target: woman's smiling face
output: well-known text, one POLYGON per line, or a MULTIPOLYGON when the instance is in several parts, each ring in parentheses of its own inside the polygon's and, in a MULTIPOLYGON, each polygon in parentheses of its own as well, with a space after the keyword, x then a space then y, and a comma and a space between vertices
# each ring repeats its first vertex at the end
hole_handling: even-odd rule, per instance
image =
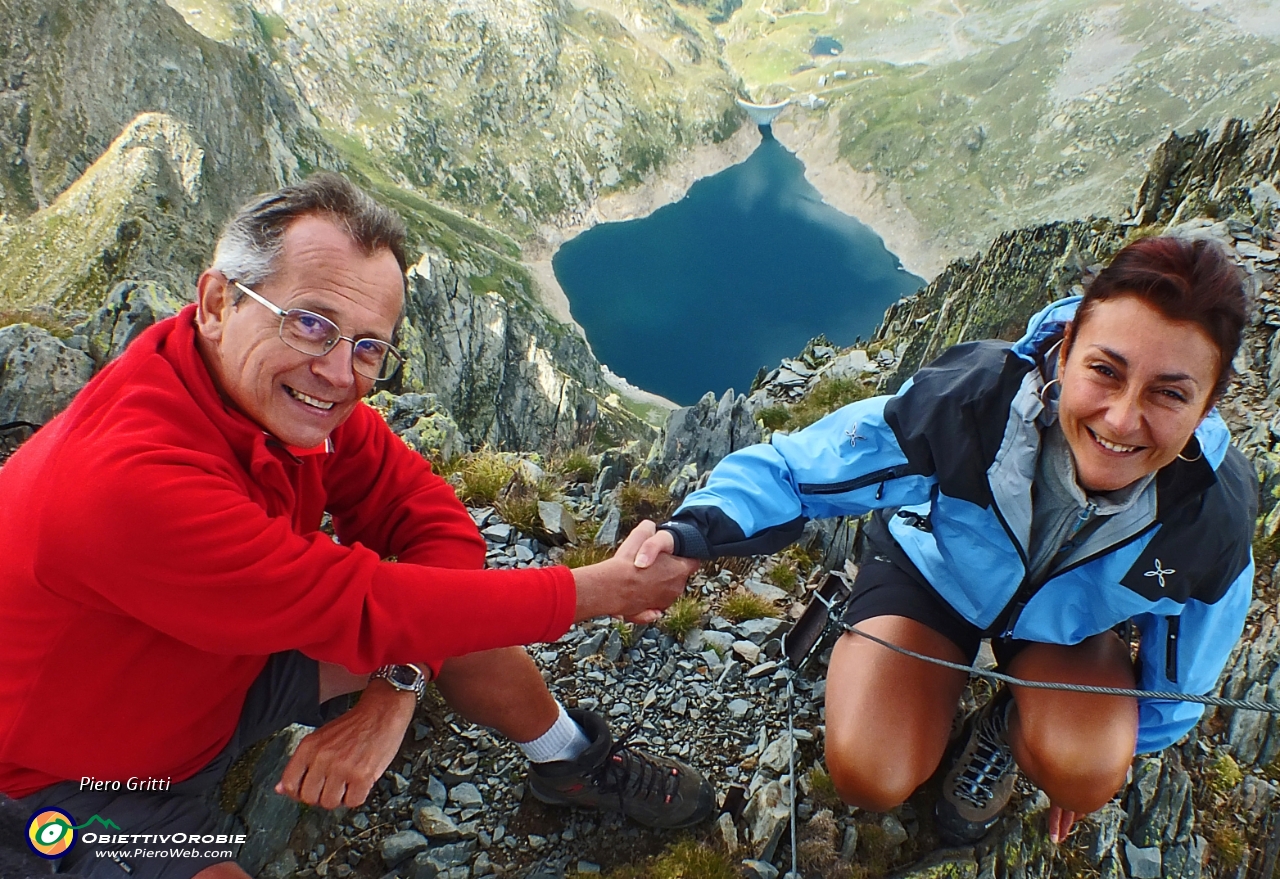
POLYGON ((1219 352, 1209 336, 1197 323, 1171 320, 1137 295, 1123 295, 1095 303, 1080 327, 1072 327, 1059 358, 1059 376, 1061 383, 1058 416, 1074 457, 1079 482, 1086 491, 1110 491, 1122 488, 1170 463, 1181 452, 1210 407, 1219 366, 1219 352))

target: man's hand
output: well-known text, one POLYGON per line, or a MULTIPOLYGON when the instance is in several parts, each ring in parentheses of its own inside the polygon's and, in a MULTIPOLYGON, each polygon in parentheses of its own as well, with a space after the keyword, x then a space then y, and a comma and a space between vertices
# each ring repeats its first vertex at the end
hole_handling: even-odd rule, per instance
POLYGON ((364 802, 373 786, 397 754, 416 705, 416 694, 396 690, 384 681, 373 680, 352 709, 303 738, 286 767, 275 792, 302 802, 331 810, 340 805, 354 807, 364 802))
POLYGON ((642 566, 638 565, 637 552, 645 542, 654 536, 656 527, 652 521, 646 520, 633 530, 611 559, 594 565, 577 568, 573 572, 577 589, 577 605, 575 620, 583 620, 606 615, 619 616, 632 622, 650 623, 683 592, 688 578, 699 566, 698 560, 679 558, 669 553, 642 566))
POLYGON ((663 554, 670 555, 674 554, 674 538, 670 531, 657 531, 645 540, 636 554, 635 561, 635 566, 639 568, 647 568, 663 554))

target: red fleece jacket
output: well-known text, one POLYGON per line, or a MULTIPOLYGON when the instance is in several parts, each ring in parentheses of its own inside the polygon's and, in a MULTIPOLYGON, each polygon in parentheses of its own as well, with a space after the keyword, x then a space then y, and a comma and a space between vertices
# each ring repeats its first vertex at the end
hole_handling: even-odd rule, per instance
POLYGON ((190 777, 228 743, 248 689, 272 653, 293 649, 363 674, 387 663, 432 662, 474 651, 558 638, 571 624, 577 595, 568 568, 481 571, 486 546, 454 492, 363 403, 331 436, 331 453, 294 455, 222 401, 196 348, 193 307, 150 329, 88 384, 66 411, 33 436, 0 471, 0 790, 16 799, 68 778, 190 777), (319 530, 323 511, 331 512, 341 546, 319 530))

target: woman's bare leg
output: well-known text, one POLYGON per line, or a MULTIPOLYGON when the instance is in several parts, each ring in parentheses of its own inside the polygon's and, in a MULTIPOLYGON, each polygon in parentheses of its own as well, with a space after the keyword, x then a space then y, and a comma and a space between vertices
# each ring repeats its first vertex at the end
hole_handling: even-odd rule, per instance
MULTIPOLYGON (((845 802, 874 811, 885 811, 905 801, 917 787, 932 775, 946 750, 952 719, 967 680, 966 673, 933 665, 900 654, 851 633, 838 639, 827 675, 826 706, 826 763, 838 793, 845 802)), ((919 622, 900 616, 881 616, 862 621, 857 626, 868 633, 917 652, 960 664, 967 659, 950 639, 919 622)))
MULTIPOLYGON (((1134 755, 1138 723, 1137 702, 1132 698, 1013 687, 1014 705, 1009 714, 1009 744, 1021 771, 1059 807, 1079 813, 1094 812, 1108 801, 1123 784, 1134 755)), ((1010 675, 1031 680, 1132 688, 1136 681, 1127 645, 1114 632, 1105 632, 1074 645, 1031 644, 1018 653, 1009 664, 1010 675)))

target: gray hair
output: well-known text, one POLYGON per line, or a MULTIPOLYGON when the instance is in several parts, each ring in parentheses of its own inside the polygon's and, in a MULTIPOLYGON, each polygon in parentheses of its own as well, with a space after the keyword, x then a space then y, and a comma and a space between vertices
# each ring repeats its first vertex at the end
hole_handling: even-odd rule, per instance
POLYGON ((225 276, 251 285, 261 283, 270 277, 283 247, 283 232, 294 220, 307 215, 327 215, 347 231, 353 241, 368 255, 386 248, 396 259, 403 275, 407 269, 405 250, 406 228, 401 218, 340 175, 323 171, 312 174, 303 182, 257 196, 244 206, 228 221, 217 243, 211 267, 225 276))

